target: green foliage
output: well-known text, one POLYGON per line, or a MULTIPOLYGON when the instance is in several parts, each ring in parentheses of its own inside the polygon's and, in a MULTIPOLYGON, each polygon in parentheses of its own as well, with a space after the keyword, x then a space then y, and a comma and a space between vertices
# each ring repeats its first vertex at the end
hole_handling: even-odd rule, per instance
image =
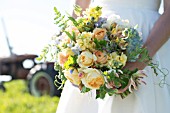
POLYGON ((68 19, 65 19, 65 15, 61 15, 60 11, 55 7, 54 6, 54 10, 56 17, 53 19, 57 22, 54 23, 63 29, 65 29, 66 28, 68 19))
POLYGON ((97 40, 95 37, 94 42, 96 45, 96 49, 102 51, 103 51, 103 48, 106 48, 107 44, 106 40, 97 40))
POLYGON ((58 75, 55 76, 56 78, 54 82, 54 83, 56 86, 57 87, 59 88, 57 89, 62 89, 63 88, 66 81, 67 80, 66 77, 65 77, 61 66, 60 66, 55 62, 54 68, 57 72, 58 70, 58 75), (60 83, 57 79, 57 78, 61 79, 62 83, 60 83), (58 86, 57 86, 57 83, 62 85, 58 86))
POLYGON ((126 51, 126 54, 128 58, 128 61, 133 62, 135 62, 139 57, 139 56, 143 50, 142 47, 142 41, 140 36, 139 35, 138 31, 136 29, 132 28, 129 28, 125 30, 124 33, 128 38, 125 40, 129 43, 128 44, 126 51))
POLYGON ((74 25, 74 26, 78 26, 78 24, 76 20, 72 17, 68 17, 70 21, 72 21, 74 25))
MULTIPOLYGON (((101 86, 100 89, 96 90, 96 98, 104 99, 104 98, 106 94, 107 93, 105 89, 107 88, 105 86, 101 86)), ((113 91, 113 90, 112 89, 112 91, 113 91)))
POLYGON ((74 12, 77 16, 81 16, 80 15, 82 11, 82 8, 80 6, 76 5, 74 7, 74 12))
POLYGON ((53 51, 54 46, 56 48, 57 48, 55 45, 50 44, 46 45, 42 50, 41 53, 36 59, 37 61, 41 61, 45 62, 49 61, 53 61, 53 58, 54 60, 56 56, 55 52, 57 51, 61 51, 58 49, 59 50, 56 49, 56 51, 53 51))
POLYGON ((2 92, 0 89, 0 113, 55 113, 56 111, 59 99, 58 97, 48 97, 50 96, 35 97, 29 94, 26 87, 25 81, 21 80, 15 80, 4 84, 7 90, 6 92, 2 92))
POLYGON ((85 93, 90 91, 90 89, 84 86, 83 85, 81 92, 81 93, 85 93))
POLYGON ((142 48, 142 49, 139 60, 140 62, 144 62, 147 63, 147 62, 152 60, 152 59, 149 55, 147 48, 142 48))
POLYGON ((71 40, 74 41, 76 40, 75 32, 73 30, 72 34, 68 33, 70 32, 64 31, 71 40))
POLYGON ((40 53, 39 57, 36 58, 36 60, 41 61, 42 60, 46 61, 47 57, 46 55, 49 53, 51 46, 52 45, 49 45, 45 46, 41 52, 41 55, 40 53))

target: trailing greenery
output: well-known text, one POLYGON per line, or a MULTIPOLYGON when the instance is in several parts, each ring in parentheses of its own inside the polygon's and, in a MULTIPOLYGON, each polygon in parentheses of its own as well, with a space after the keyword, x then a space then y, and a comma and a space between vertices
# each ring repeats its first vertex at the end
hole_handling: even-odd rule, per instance
POLYGON ((57 97, 44 96, 40 97, 35 97, 29 94, 26 87, 25 82, 26 81, 20 80, 14 80, 12 81, 4 84, 6 89, 6 92, 2 92, 0 89, 0 113, 55 113, 58 104, 59 98, 57 97))

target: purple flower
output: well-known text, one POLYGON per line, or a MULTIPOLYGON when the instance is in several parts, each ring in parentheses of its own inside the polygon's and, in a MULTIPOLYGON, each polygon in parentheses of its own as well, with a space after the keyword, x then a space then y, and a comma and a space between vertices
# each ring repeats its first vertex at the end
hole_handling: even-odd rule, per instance
POLYGON ((105 23, 107 20, 107 18, 103 17, 105 18, 101 17, 100 17, 98 21, 98 22, 95 23, 95 27, 101 27, 103 23, 105 23))
POLYGON ((72 74, 74 70, 75 69, 71 69, 70 72, 70 74, 72 74))

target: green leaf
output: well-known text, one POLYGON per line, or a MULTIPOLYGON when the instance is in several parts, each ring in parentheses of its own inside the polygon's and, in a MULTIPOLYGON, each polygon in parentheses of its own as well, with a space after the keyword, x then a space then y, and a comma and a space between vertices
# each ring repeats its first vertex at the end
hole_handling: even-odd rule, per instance
POLYGON ((74 13, 78 16, 80 16, 82 9, 80 6, 76 5, 74 7, 74 13))
MULTIPOLYGON (((64 20, 65 16, 60 17, 62 18, 58 18, 58 19, 55 23, 55 24, 59 24, 60 22, 64 20)), ((61 23, 64 24, 66 23, 61 23)))
POLYGON ((65 26, 65 23, 63 23, 58 26, 60 27, 65 26))
POLYGON ((134 26, 134 29, 137 29, 138 28, 138 24, 134 26))
POLYGON ((106 40, 97 40, 95 37, 94 40, 95 45, 96 43, 96 48, 97 50, 101 50, 102 51, 105 46, 106 48, 107 43, 106 40))
POLYGON ((61 14, 56 7, 54 7, 54 11, 56 15, 56 18, 55 16, 54 20, 58 19, 61 15, 61 14))
POLYGON ((36 58, 36 60, 40 61, 44 58, 43 57, 41 54, 40 56, 36 58))
POLYGON ((96 90, 96 100, 97 98, 104 99, 106 94, 107 93, 105 89, 107 87, 101 86, 100 89, 96 90))
POLYGON ((77 28, 78 24, 77 21, 72 17, 68 17, 70 21, 71 20, 73 22, 74 26, 76 26, 77 28))
POLYGON ((83 85, 81 92, 81 93, 85 93, 90 91, 90 89, 84 86, 83 85))
POLYGON ((71 34, 69 33, 70 32, 64 31, 71 40, 73 40, 73 38, 71 34))
POLYGON ((65 31, 64 31, 67 35, 72 41, 75 41, 76 37, 75 32, 73 30, 71 35, 69 32, 65 31))
POLYGON ((76 39, 76 35, 74 31, 72 31, 72 36, 74 42, 76 39))
POLYGON ((65 15, 61 15, 60 11, 55 7, 54 6, 54 10, 56 17, 53 19, 57 22, 54 23, 59 26, 57 27, 60 27, 64 30, 65 29, 67 25, 68 19, 65 19, 65 15))
POLYGON ((142 48, 142 50, 140 54, 140 58, 138 59, 140 62, 144 62, 147 63, 153 59, 149 56, 149 53, 147 49, 146 48, 142 48))
POLYGON ((47 54, 48 55, 51 48, 51 45, 49 44, 43 48, 40 55, 35 59, 39 61, 40 61, 44 59, 45 62, 47 58, 47 54))

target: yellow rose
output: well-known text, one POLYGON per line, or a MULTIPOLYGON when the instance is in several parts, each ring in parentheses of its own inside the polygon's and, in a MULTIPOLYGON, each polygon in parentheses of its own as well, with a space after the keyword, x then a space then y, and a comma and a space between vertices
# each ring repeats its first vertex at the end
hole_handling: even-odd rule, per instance
POLYGON ((111 59, 118 61, 119 61, 119 57, 121 57, 115 52, 114 52, 110 54, 111 59))
POLYGON ((94 52, 94 53, 97 58, 97 62, 100 63, 105 64, 107 62, 108 58, 107 54, 105 52, 98 51, 94 52))
POLYGON ((82 52, 78 57, 77 62, 78 63, 80 67, 85 67, 86 68, 93 65, 94 61, 98 60, 97 59, 96 56, 92 54, 92 53, 88 51, 86 51, 82 52))
POLYGON ((120 61, 123 65, 124 67, 125 65, 127 60, 127 56, 126 55, 122 53, 120 57, 120 61))
POLYGON ((100 87, 101 86, 105 83, 103 75, 100 73, 101 72, 96 69, 90 68, 86 68, 88 69, 84 69, 83 71, 85 74, 85 76, 81 79, 82 83, 86 86, 85 87, 92 89, 99 89, 100 87))
POLYGON ((110 64, 111 62, 110 66, 112 64, 112 60, 119 62, 121 63, 119 64, 125 66, 125 65, 127 61, 127 56, 126 55, 122 53, 123 54, 119 55, 115 52, 111 53, 110 56, 111 61, 110 64))
POLYGON ((81 81, 78 75, 78 71, 77 70, 73 68, 70 68, 67 70, 62 71, 64 72, 64 76, 72 83, 76 85, 78 85, 82 82, 81 81))
POLYGON ((95 28, 93 32, 94 34, 94 38, 99 39, 97 40, 102 40, 105 36, 107 31, 105 30, 107 29, 101 28, 95 28))
POLYGON ((58 53, 58 61, 59 65, 63 67, 65 62, 67 61, 69 56, 71 55, 75 55, 74 54, 72 50, 68 48, 68 49, 63 50, 63 51, 58 53))

